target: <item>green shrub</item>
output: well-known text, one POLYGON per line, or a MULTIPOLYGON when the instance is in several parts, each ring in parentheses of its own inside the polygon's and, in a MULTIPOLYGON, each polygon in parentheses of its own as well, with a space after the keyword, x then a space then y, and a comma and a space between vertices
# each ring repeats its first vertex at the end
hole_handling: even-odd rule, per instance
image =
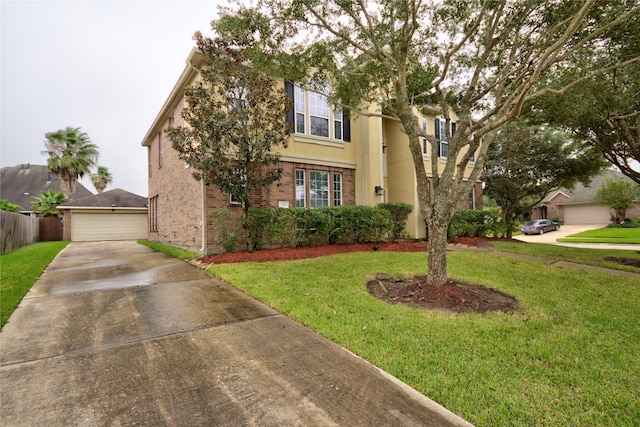
POLYGON ((262 248, 269 243, 274 231, 274 226, 277 219, 277 215, 275 209, 265 208, 249 208, 248 215, 245 221, 244 227, 246 235, 247 250, 251 251, 262 248))
POLYGON ((221 245, 227 251, 234 251, 236 248, 238 238, 241 237, 241 225, 239 219, 235 218, 228 209, 217 209, 210 212, 213 219, 215 234, 215 241, 221 245))
POLYGON ((626 219, 624 223, 620 224, 621 223, 611 223, 606 226, 609 228, 640 228, 640 219, 626 219))
POLYGON ((393 223, 393 228, 390 241, 394 241, 405 234, 405 229, 409 214, 413 211, 413 206, 405 203, 379 203, 377 207, 390 212, 393 223))
POLYGON ((485 223, 489 216, 488 212, 483 210, 460 210, 455 212, 453 217, 450 223, 448 236, 450 240, 455 240, 456 237, 480 237, 484 236, 487 228, 485 223))

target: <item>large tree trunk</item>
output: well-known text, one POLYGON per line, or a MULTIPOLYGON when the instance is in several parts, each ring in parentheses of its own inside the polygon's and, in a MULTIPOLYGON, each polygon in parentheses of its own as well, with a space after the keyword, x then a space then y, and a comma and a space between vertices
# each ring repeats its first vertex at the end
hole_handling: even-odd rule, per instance
POLYGON ((447 257, 446 252, 448 243, 447 239, 449 220, 449 215, 443 212, 437 213, 434 205, 434 212, 426 217, 427 224, 429 232, 428 241, 428 261, 427 282, 432 285, 444 285, 447 281, 447 257))

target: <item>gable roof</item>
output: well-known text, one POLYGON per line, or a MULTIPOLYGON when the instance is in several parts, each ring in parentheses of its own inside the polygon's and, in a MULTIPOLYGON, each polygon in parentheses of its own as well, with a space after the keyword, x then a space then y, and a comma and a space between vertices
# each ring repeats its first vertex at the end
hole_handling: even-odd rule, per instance
POLYGON ((65 203, 58 206, 61 208, 71 208, 75 207, 82 208, 111 208, 115 207, 122 208, 147 208, 147 198, 121 189, 114 189, 112 190, 71 201, 65 203))
POLYGON ((630 179, 616 170, 608 169, 592 179, 592 180, 587 187, 579 183, 574 190, 570 190, 562 189, 565 193, 569 195, 569 199, 559 202, 558 205, 578 204, 595 203, 594 200, 596 194, 601 185, 608 179, 630 179))
MULTIPOLYGON (((60 185, 60 178, 50 173, 47 166, 41 165, 22 164, 17 166, 5 167, 0 170, 0 198, 5 199, 20 206, 22 212, 34 210, 31 205, 32 197, 37 197, 46 191, 53 190, 57 192, 61 192, 60 185)), ((76 183, 76 191, 70 196, 70 200, 74 200, 89 196, 93 194, 79 182, 76 183)))

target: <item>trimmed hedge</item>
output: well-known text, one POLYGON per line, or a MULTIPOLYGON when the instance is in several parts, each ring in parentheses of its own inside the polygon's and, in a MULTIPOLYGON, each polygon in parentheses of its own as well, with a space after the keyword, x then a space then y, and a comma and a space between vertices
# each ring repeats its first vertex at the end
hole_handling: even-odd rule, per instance
POLYGON ((249 251, 266 247, 290 247, 344 243, 362 243, 383 241, 393 234, 395 224, 389 210, 363 206, 340 206, 336 207, 306 208, 250 208, 244 224, 234 219, 227 209, 218 209, 212 212, 216 233, 216 241, 227 251, 234 251, 240 241, 245 240, 249 251))
POLYGON ((394 224, 391 237, 391 241, 394 241, 405 234, 405 229, 409 214, 413 211, 413 206, 409 204, 397 202, 399 203, 381 203, 376 206, 379 208, 389 211, 394 224))

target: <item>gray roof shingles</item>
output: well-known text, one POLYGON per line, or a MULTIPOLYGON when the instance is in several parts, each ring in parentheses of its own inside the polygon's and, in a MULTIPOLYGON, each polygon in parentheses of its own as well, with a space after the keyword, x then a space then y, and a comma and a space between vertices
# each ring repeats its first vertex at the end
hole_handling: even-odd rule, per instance
POLYGON ((129 192, 122 189, 114 189, 105 192, 74 200, 60 205, 61 208, 83 207, 88 208, 110 208, 114 207, 139 208, 147 208, 147 198, 129 192))
MULTIPOLYGON (((22 211, 33 211, 31 204, 32 197, 36 197, 48 190, 53 190, 60 193, 60 181, 58 177, 49 173, 47 166, 39 165, 22 164, 22 165, 0 168, 0 199, 6 199, 20 206, 22 211)), ((93 195, 88 189, 78 182, 76 186, 76 190, 70 197, 71 201, 93 195)))

